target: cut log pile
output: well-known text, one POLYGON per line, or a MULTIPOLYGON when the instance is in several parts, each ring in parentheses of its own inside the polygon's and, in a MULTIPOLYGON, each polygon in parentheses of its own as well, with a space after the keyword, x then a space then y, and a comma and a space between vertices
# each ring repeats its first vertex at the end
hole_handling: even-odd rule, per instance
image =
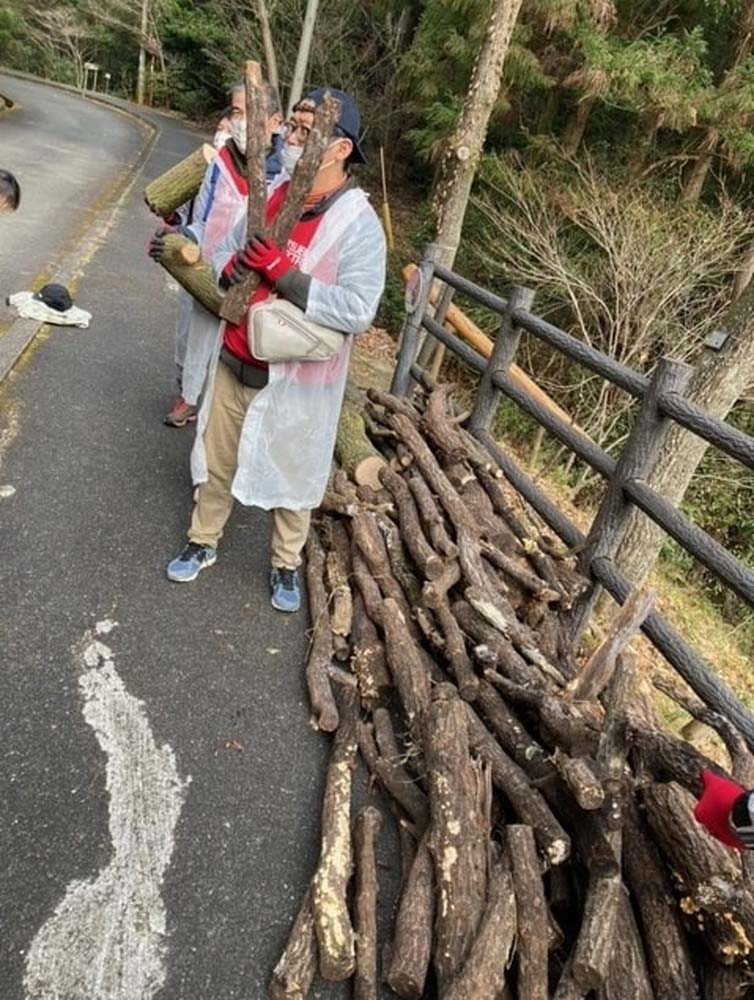
MULTIPOLYGON (((629 643, 654 603, 653 593, 635 592, 621 610, 601 645, 587 657, 574 656, 568 641, 569 611, 584 585, 569 555, 553 543, 483 450, 454 420, 447 387, 438 387, 415 403, 371 389, 362 413, 372 448, 383 456, 379 488, 352 482, 342 469, 335 472, 309 541, 307 574, 313 630, 307 674, 315 725, 334 734, 322 806, 320 858, 268 990, 271 998, 306 998, 317 975, 332 982, 353 978, 354 996, 366 1000, 386 995, 444 1000, 735 999, 746 995, 754 938, 754 897, 739 855, 713 840, 692 816, 708 759, 658 721, 629 643), (401 846, 401 889, 388 941, 377 941, 380 829, 394 822, 401 846), (379 797, 357 813, 352 803, 359 756, 379 797)), ((753 763, 733 726, 671 683, 662 690, 720 733, 740 775, 753 763)))

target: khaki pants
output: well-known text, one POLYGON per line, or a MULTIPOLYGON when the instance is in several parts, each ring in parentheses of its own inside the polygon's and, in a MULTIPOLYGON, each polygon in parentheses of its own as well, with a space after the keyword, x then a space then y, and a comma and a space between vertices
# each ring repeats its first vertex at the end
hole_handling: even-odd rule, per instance
MULTIPOLYGON (((216 547, 232 509, 233 499, 230 490, 237 466, 238 444, 244 419, 249 406, 259 390, 244 386, 220 360, 218 365, 209 417, 204 438, 208 475, 207 481, 198 487, 189 533, 189 540, 198 544, 216 547)), ((273 511, 273 528, 271 550, 271 563, 273 567, 294 569, 299 565, 301 552, 307 539, 311 514, 309 510, 296 511, 277 509, 273 511)))

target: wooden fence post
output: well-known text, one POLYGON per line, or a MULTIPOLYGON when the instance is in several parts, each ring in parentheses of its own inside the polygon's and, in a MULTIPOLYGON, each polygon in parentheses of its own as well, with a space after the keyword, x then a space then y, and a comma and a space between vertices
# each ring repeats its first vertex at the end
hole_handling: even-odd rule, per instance
MULTIPOLYGON (((661 414, 657 401, 661 395, 670 392, 683 396, 693 373, 692 365, 663 357, 653 372, 648 389, 642 400, 628 439, 619 459, 580 555, 579 570, 589 579, 591 564, 598 559, 613 559, 624 534, 633 505, 623 490, 624 483, 631 479, 645 480, 651 473, 657 461, 665 437, 673 422, 661 414)), ((594 582, 573 608, 571 634, 572 648, 576 650, 601 591, 600 585, 594 582)))
POLYGON ((429 244, 417 267, 420 278, 420 284, 416 301, 413 308, 406 316, 401 334, 400 346, 390 389, 391 394, 402 396, 407 393, 411 384, 411 367, 416 358, 421 334, 421 323, 429 302, 434 275, 435 264, 440 250, 436 244, 429 244))
POLYGON ((502 393, 493 383, 493 376, 499 372, 507 372, 515 357, 522 332, 513 322, 512 317, 515 310, 519 309, 530 310, 533 303, 535 293, 530 288, 514 287, 511 291, 492 351, 478 389, 474 406, 469 421, 469 429, 472 433, 489 432, 493 420, 499 404, 502 393))

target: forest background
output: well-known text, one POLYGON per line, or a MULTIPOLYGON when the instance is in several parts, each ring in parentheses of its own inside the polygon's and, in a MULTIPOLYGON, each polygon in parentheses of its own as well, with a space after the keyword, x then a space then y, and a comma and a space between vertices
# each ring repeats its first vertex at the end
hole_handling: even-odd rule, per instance
MULTIPOLYGON (((456 269, 495 289, 520 284, 536 289, 536 312, 637 370, 648 372, 663 353, 694 362, 731 301, 751 282, 754 267, 754 4, 750 0, 525 0, 515 28, 465 224, 456 269)), ((431 194, 441 151, 457 121, 489 17, 490 0, 320 0, 306 80, 307 85, 330 84, 354 93, 363 111, 366 147, 373 165, 380 145, 385 149, 397 241, 380 322, 395 334, 402 323, 402 267, 431 236, 431 194)), ((206 124, 216 120, 246 58, 265 60, 257 0, 6 0, 0 3, 0 63, 82 87, 85 62, 97 62, 112 94, 134 97, 140 46, 146 53, 146 101, 206 124)), ((719 453, 707 453, 683 502, 690 516, 748 564, 754 563, 754 476, 719 453)), ((615 454, 628 431, 630 402, 622 393, 530 341, 523 350, 523 364, 593 438, 615 454)), ((597 478, 540 435, 526 417, 512 407, 502 407, 497 427, 572 505, 587 511, 600 493, 597 478)), ((754 653, 754 618, 672 542, 663 548, 663 572, 670 585, 696 586, 716 607, 745 656, 754 653)), ((292 78, 307 0, 266 0, 283 100, 292 78)), ((753 382, 727 419, 754 435, 753 382)), ((494 334, 493 317, 469 310, 482 327, 494 334)), ((375 166, 367 184, 380 190, 375 166)))

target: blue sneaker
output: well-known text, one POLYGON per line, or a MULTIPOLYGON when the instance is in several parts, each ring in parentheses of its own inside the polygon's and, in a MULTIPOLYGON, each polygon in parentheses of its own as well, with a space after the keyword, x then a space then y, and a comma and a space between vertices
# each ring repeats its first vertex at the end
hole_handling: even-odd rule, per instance
POLYGON ((167 565, 167 578, 174 582, 190 582, 196 579, 201 570, 214 564, 217 557, 217 550, 210 546, 189 542, 179 555, 167 565))
POLYGON ((271 601, 273 608, 280 611, 290 613, 298 611, 301 603, 301 595, 297 570, 273 568, 270 573, 271 601))

